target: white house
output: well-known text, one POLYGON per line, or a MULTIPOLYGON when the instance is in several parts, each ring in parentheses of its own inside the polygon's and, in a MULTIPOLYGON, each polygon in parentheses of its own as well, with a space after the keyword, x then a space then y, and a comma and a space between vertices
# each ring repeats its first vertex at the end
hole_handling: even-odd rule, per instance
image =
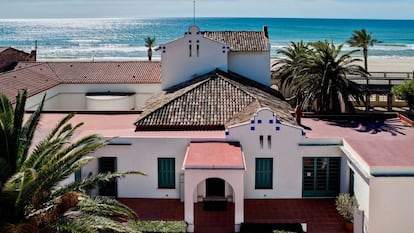
MULTIPOLYGON (((410 232, 414 229, 414 222, 410 220, 410 213, 414 206, 411 198, 414 194, 414 157, 413 152, 414 129, 405 126, 396 118, 380 121, 346 121, 303 119, 302 123, 305 127, 297 125, 290 113, 291 109, 280 93, 270 87, 270 47, 266 31, 248 32, 204 32, 192 25, 183 37, 159 46, 162 56, 161 63, 152 62, 131 66, 139 66, 133 74, 126 70, 117 70, 125 64, 112 63, 104 75, 85 82, 81 81, 100 71, 102 67, 89 74, 90 64, 74 73, 72 67, 83 64, 73 63, 28 65, 0 76, 2 92, 12 90, 5 80, 17 80, 22 71, 40 73, 38 79, 53 84, 33 92, 29 107, 34 106, 44 92, 53 97, 45 103, 53 110, 72 101, 76 108, 92 110, 77 115, 73 121, 86 122, 78 136, 94 133, 107 137, 117 137, 108 145, 93 154, 99 158, 82 169, 80 177, 99 172, 137 170, 145 172, 146 176, 128 176, 115 183, 101 187, 95 194, 115 196, 126 203, 149 203, 153 200, 176 201, 183 211, 182 220, 188 222, 188 232, 200 232, 198 208, 203 205, 202 211, 213 209, 231 209, 229 213, 233 230, 238 231, 241 223, 252 220, 251 204, 263 201, 259 211, 267 215, 263 222, 295 221, 307 224, 307 232, 338 232, 335 223, 329 222, 330 214, 317 215, 324 207, 308 211, 314 217, 302 216, 295 205, 283 209, 284 203, 298 203, 302 205, 327 200, 333 210, 333 198, 341 192, 354 193, 359 203, 354 231, 367 233, 410 232), (112 105, 104 94, 105 90, 122 93, 134 93, 135 105, 125 100, 112 105), (109 106, 112 114, 93 114, 93 109, 103 110, 98 106, 109 106), (143 74, 143 82, 122 83, 127 74, 128 79, 137 80, 138 74, 143 74), (158 75, 145 73, 148 67, 152 69, 159 66, 158 75), (115 107, 123 104, 130 106, 117 113, 115 107), (151 83, 149 77, 159 77, 161 81, 151 83), (276 212, 293 214, 279 218, 276 212), (126 114, 127 109, 143 110, 126 114), (95 108, 85 108, 89 100, 95 108), (274 212, 265 212, 271 204, 274 212), (149 93, 158 93, 149 99, 149 93)), ((39 134, 54 126, 62 114, 48 113, 43 116, 39 134)), ((165 213, 158 213, 161 219, 165 213)), ((131 208, 140 208, 131 204, 131 208)), ((165 206, 155 208, 169 208, 165 206)))

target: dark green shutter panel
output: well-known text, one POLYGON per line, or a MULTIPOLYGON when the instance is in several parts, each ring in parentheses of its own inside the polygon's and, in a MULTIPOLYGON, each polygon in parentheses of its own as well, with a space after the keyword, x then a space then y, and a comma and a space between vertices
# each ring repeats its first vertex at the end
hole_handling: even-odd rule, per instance
POLYGON ((175 158, 158 158, 158 187, 161 188, 175 188, 175 158))
POLYGON ((255 183, 255 188, 258 189, 272 189, 273 167, 273 159, 271 158, 256 158, 256 162, 255 183))

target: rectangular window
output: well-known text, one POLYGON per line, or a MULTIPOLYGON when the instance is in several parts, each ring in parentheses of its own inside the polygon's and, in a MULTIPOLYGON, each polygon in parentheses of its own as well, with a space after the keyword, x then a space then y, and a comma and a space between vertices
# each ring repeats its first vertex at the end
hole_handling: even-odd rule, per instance
POLYGON ((263 142, 264 144, 263 139, 263 135, 260 135, 259 140, 260 145, 260 149, 263 149, 263 142))
POLYGON ((272 189, 273 179, 273 158, 256 158, 256 162, 255 181, 255 188, 258 189, 272 189))
POLYGON ((304 157, 303 160, 303 197, 332 197, 336 196, 339 192, 340 184, 340 170, 341 158, 335 157, 304 157))
POLYGON ((192 55, 192 46, 190 43, 189 48, 189 57, 193 56, 192 55))
POLYGON ((175 158, 158 158, 158 188, 175 188, 175 158))
MULTIPOLYGON (((110 173, 116 172, 116 157, 102 157, 98 159, 99 167, 99 173, 107 173, 112 172, 110 173)), ((117 195, 117 182, 115 181, 112 181, 108 182, 103 182, 99 183, 99 195, 104 196, 111 196, 116 197, 117 195)))
POLYGON ((267 139, 268 143, 268 148, 270 151, 271 148, 272 139, 271 141, 271 135, 268 135, 267 139))

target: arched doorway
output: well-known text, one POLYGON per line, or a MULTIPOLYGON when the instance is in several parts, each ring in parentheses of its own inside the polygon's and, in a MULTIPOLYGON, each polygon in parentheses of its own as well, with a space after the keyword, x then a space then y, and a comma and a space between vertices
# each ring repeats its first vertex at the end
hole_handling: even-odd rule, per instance
POLYGON ((234 232, 235 216, 235 205, 232 198, 228 198, 233 195, 233 189, 231 185, 223 179, 214 177, 212 178, 207 178, 198 184, 195 190, 198 199, 196 203, 194 203, 194 218, 195 232, 234 232))
POLYGON ((225 182, 223 179, 217 178, 208 178, 206 181, 206 197, 209 198, 215 198, 213 197, 220 198, 225 198, 225 182))

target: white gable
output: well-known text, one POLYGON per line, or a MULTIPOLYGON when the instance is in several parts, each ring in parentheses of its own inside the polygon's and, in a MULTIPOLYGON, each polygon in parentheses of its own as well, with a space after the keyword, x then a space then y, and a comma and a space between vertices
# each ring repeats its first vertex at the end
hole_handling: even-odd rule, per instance
POLYGON ((160 45, 162 72, 162 90, 189 80, 195 77, 209 72, 216 69, 227 71, 227 54, 230 48, 226 45, 203 37, 203 32, 201 32, 197 26, 192 25, 183 37, 166 44, 160 45))

